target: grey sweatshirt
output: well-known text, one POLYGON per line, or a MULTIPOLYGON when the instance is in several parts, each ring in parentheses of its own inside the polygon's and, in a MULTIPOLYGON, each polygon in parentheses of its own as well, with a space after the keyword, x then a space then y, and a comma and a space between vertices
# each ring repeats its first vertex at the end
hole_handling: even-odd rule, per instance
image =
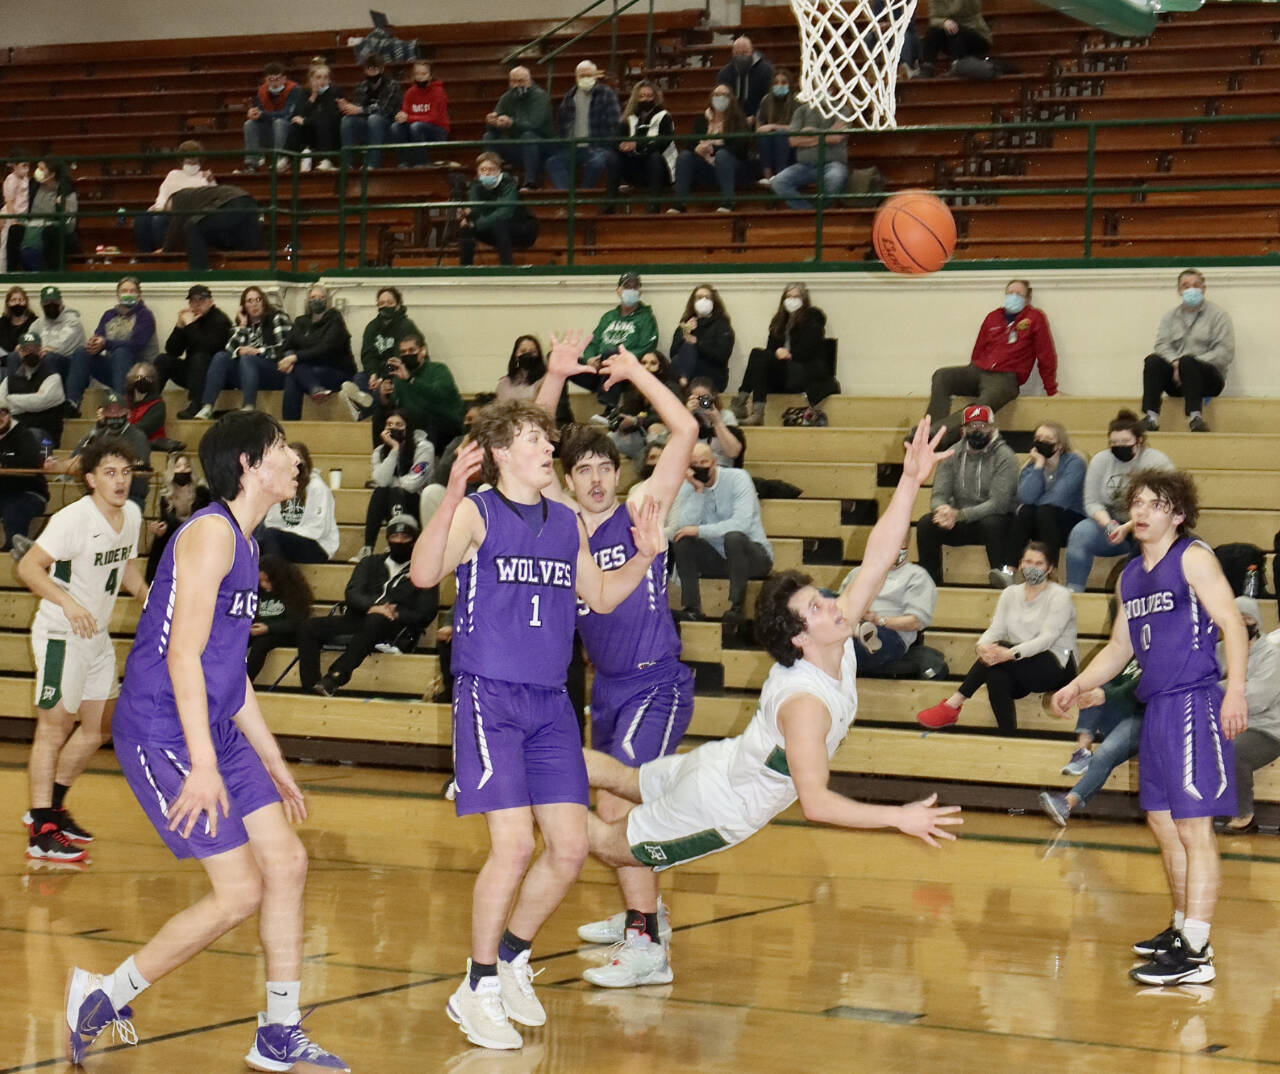
MULTIPOLYGON (((870 612, 876 616, 893 617, 911 615, 919 620, 923 630, 930 626, 937 601, 937 587, 925 569, 914 563, 906 563, 890 570, 879 592, 870 605, 870 612)), ((919 631, 896 631, 908 648, 916 641, 919 631)), ((852 583, 861 567, 854 567, 839 586, 841 593, 852 583)))
POLYGON ((1109 448, 1095 454, 1089 463, 1086 474, 1084 492, 1085 513, 1091 517, 1101 510, 1106 510, 1115 521, 1127 522, 1129 518, 1128 506, 1124 501, 1129 479, 1134 472, 1145 469, 1171 470, 1175 468, 1171 460, 1162 452, 1150 446, 1145 446, 1136 458, 1126 463, 1116 459, 1109 448))
MULTIPOLYGON (((1248 715, 1248 729, 1262 732, 1280 741, 1280 650, 1264 636, 1251 640, 1247 665, 1246 696, 1248 715)), ((1218 650, 1219 665, 1225 673, 1225 648, 1219 643, 1218 650)), ((1222 683, 1225 690, 1225 678, 1222 683)))
POLYGON ((973 450, 965 440, 957 446, 956 453, 938 466, 931 492, 931 509, 951 505, 958 510, 960 522, 977 521, 988 516, 1013 513, 1019 476, 1017 456, 997 433, 983 450, 973 450))
POLYGON ((1182 304, 1166 313, 1160 321, 1154 346, 1154 353, 1169 361, 1185 356, 1191 356, 1211 365, 1225 377, 1234 356, 1234 333, 1230 317, 1222 308, 1206 299, 1198 309, 1191 313, 1182 304))
POLYGON ((1079 664, 1076 612, 1070 591, 1058 583, 1049 582, 1038 596, 1028 602, 1025 582, 1016 584, 1002 590, 992 622, 979 639, 979 644, 1006 643, 1021 658, 1027 658, 1049 650, 1064 668, 1070 656, 1074 656, 1079 664))

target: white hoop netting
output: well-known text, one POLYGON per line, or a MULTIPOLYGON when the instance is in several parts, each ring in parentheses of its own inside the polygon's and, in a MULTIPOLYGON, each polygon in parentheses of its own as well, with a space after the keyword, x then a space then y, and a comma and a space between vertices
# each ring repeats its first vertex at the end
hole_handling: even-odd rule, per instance
POLYGON ((895 88, 905 31, 915 14, 916 0, 789 0, 800 28, 802 57, 799 99, 828 117, 837 117, 855 126, 871 130, 895 129, 895 88))

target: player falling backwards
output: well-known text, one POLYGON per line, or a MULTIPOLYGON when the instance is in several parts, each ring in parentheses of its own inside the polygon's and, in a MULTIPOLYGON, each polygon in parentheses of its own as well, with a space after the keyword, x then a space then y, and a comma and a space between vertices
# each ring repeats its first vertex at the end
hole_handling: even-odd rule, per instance
POLYGON ((77 1064, 108 1025, 132 1044, 137 1041, 126 1008, 140 993, 257 911, 266 964, 266 1011, 259 1014, 255 1039, 244 1061, 255 1070, 283 1072, 296 1068, 348 1071, 347 1065, 309 1040, 300 1024, 303 901, 308 855, 289 822, 305 819, 305 802, 262 715, 244 666, 257 601, 259 556, 252 534, 272 505, 290 498, 296 492, 298 461, 276 419, 257 411, 232 413, 215 424, 200 441, 199 457, 214 503, 190 516, 167 545, 138 625, 112 727, 115 750, 124 776, 145 814, 176 858, 197 858, 212 886, 206 897, 171 917, 150 941, 105 977, 74 968, 69 979, 66 1009, 70 1060, 77 1064))
POLYGON ((145 601, 147 586, 135 557, 142 512, 128 497, 135 458, 126 444, 111 436, 92 442, 79 457, 86 496, 56 512, 17 566, 19 579, 40 599, 32 625, 31 639, 36 675, 36 726, 29 763, 30 810, 23 818, 29 834, 27 857, 33 861, 74 862, 85 861, 92 834, 76 822, 64 804, 69 789, 106 738, 118 685, 115 650, 107 629, 121 587, 145 601))
POLYGON ((1156 936, 1133 945, 1133 951, 1151 961, 1130 971, 1136 982, 1158 985, 1210 982, 1216 976, 1209 936, 1221 878, 1211 818, 1232 815, 1236 806, 1232 739, 1247 727, 1246 679, 1249 642, 1247 632, 1230 587, 1210 546, 1190 534, 1199 514, 1194 481, 1185 472, 1145 470, 1132 474, 1126 498, 1141 554, 1126 564, 1117 588, 1118 604, 1110 642, 1073 681, 1056 693, 1052 704, 1064 716, 1081 694, 1109 681, 1134 657, 1142 669, 1136 696, 1146 703, 1139 753, 1140 803, 1158 843, 1173 903, 1172 924, 1156 936), (1227 673, 1225 694, 1220 688, 1215 646, 1219 629, 1225 642, 1227 673))
POLYGON ((944 429, 930 441, 928 419, 921 421, 907 450, 901 479, 888 507, 869 535, 861 568, 854 582, 839 596, 813 586, 809 577, 793 570, 766 579, 755 609, 757 635, 776 662, 762 687, 758 709, 741 736, 704 744, 685 754, 663 757, 633 769, 596 750, 585 751, 590 784, 636 804, 625 817, 611 821, 593 813, 589 819, 590 852, 609 865, 665 869, 742 843, 798 799, 807 820, 851 828, 891 827, 936 846, 938 839, 955 839, 948 826, 962 823, 957 806, 936 806, 936 795, 902 806, 873 805, 849 799, 828 787, 829 762, 853 722, 856 711, 856 659, 851 633, 871 604, 906 539, 916 496, 938 461, 951 453, 935 452, 944 429))
MULTIPOLYGON (((534 992, 529 964, 531 942, 577 877, 586 854, 587 781, 578 726, 565 688, 579 597, 595 612, 610 612, 642 581, 663 540, 655 506, 649 501, 637 515, 632 533, 638 553, 616 571, 600 571, 592 557, 583 524, 565 504, 543 495, 555 488, 551 417, 533 404, 509 402, 487 406, 470 426, 471 443, 460 450, 452 468, 445 498, 415 547, 410 572, 415 585, 431 587, 456 568, 457 588, 453 631, 455 804, 459 815, 484 814, 491 847, 473 890, 471 948, 467 974, 447 1003, 447 1012, 473 1044, 511 1050, 524 1042, 510 1020, 530 1027, 545 1024, 546 1014, 534 992), (477 471, 493 488, 467 496, 466 487, 477 471), (532 865, 535 822, 546 847, 532 865)), ((553 362, 577 361, 586 339, 575 335, 553 343, 553 362)))
MULTIPOLYGON (((675 752, 692 716, 694 683, 692 671, 679 660, 681 644, 667 600, 665 546, 649 565, 643 584, 607 616, 580 606, 577 628, 594 669, 591 703, 592 746, 630 768, 675 752)), ((625 910, 609 919, 581 926, 579 936, 592 943, 621 943, 607 964, 584 971, 585 980, 606 988, 668 983, 673 979, 667 952, 670 928, 659 900, 657 878, 652 870, 633 864, 616 870, 625 910)), ((582 425, 566 435, 561 447, 561 464, 575 496, 570 505, 585 524, 592 555, 602 569, 618 567, 636 555, 627 505, 617 499, 620 453, 605 430, 582 425)), ((686 406, 630 352, 623 347, 600 367, 606 389, 625 379, 642 393, 670 434, 653 474, 631 490, 627 503, 636 508, 646 496, 657 503, 661 525, 685 478, 699 425, 686 406)), ((570 367, 549 366, 537 400, 552 413, 566 378, 581 371, 575 360, 570 367)), ((623 816, 629 805, 606 791, 598 792, 596 810, 610 821, 623 816)))

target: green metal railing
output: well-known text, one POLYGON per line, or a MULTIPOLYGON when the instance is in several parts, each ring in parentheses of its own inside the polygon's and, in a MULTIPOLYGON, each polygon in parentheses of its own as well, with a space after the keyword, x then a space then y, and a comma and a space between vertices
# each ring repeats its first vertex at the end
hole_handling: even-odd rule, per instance
MULTIPOLYGON (((617 75, 617 21, 620 15, 642 0, 628 0, 620 6, 617 0, 593 0, 588 5, 526 43, 508 52, 500 61, 504 67, 522 58, 546 65, 546 88, 548 93, 552 92, 555 60, 561 53, 607 23, 610 27, 610 47, 608 71, 617 75), (586 28, 548 53, 539 55, 535 58, 530 56, 533 51, 581 18, 605 4, 612 4, 612 9, 586 28)), ((654 17, 653 0, 648 0, 645 48, 645 68, 652 66, 654 17)))
MULTIPOLYGON (((1100 198, 1120 196, 1138 198, 1155 193, 1221 194, 1274 189, 1280 203, 1280 178, 1233 181, 1178 181, 1171 173, 1155 172, 1139 181, 1099 178, 1100 139, 1110 130, 1177 127, 1185 132, 1240 123, 1280 124, 1280 114, 1253 115, 1122 120, 1033 121, 982 126, 944 125, 900 128, 897 135, 954 134, 965 140, 965 150, 937 154, 941 158, 984 155, 1014 158, 1035 150, 1021 144, 978 144, 992 139, 1018 143, 1034 132, 1045 132, 1049 139, 1037 138, 1037 148, 1046 148, 1055 133, 1085 131, 1084 174, 1078 184, 1002 185, 1002 176, 963 176, 932 192, 953 202, 953 212, 963 217, 966 201, 1007 204, 1047 197, 1079 198, 1081 217, 1080 243, 1084 262, 1098 262, 1095 211, 1100 198)), ((303 199, 299 171, 300 153, 266 151, 269 165, 282 158, 291 164, 287 175, 270 166, 267 203, 261 207, 267 240, 267 271, 298 271, 308 247, 307 222, 331 220, 337 225, 336 267, 340 271, 366 268, 378 262, 370 218, 373 213, 407 213, 436 224, 437 240, 431 247, 420 242, 410 248, 443 259, 451 248, 441 237, 450 230, 458 209, 488 204, 465 196, 391 200, 371 197, 371 184, 378 177, 363 165, 370 147, 344 147, 338 155, 338 169, 322 174, 337 181, 332 204, 313 208, 314 184, 303 199), (354 223, 356 249, 352 252, 349 231, 354 223)), ((564 254, 556 269, 575 267, 587 236, 608 223, 595 216, 584 218, 583 209, 636 209, 599 192, 582 192, 573 184, 566 192, 550 191, 520 200, 547 224, 549 215, 564 223, 564 254)), ((826 194, 819 189, 804 195, 812 206, 812 244, 808 264, 854 265, 845 258, 831 258, 827 245, 832 211, 851 208, 871 211, 885 194, 826 194)), ((424 151, 465 161, 475 152, 496 148, 490 141, 389 145, 379 151, 424 151)), ((544 149, 565 154, 568 175, 578 177, 584 149, 617 144, 617 139, 544 139, 544 149)), ((71 166, 106 165, 108 183, 122 164, 135 164, 139 158, 129 154, 97 154, 45 159, 71 166)), ((125 224, 131 211, 100 203, 80 203, 76 214, 81 221, 113 218, 125 224)), ((718 206, 724 199, 716 192, 679 197, 670 190, 655 200, 662 209, 676 205, 718 206)), ((734 206, 779 206, 777 195, 754 185, 734 191, 734 206)), ((207 160, 242 159, 242 149, 202 153, 207 160)), ((163 165, 182 156, 176 152, 147 154, 145 162, 163 165)), ((452 190, 460 192, 472 173, 468 165, 464 175, 454 172, 452 190)), ((699 139, 690 135, 676 135, 676 147, 690 150, 699 139)), ((866 156, 857 131, 849 132, 855 155, 866 156)), ((732 245, 751 248, 750 224, 732 245)), ((38 217, 62 225, 67 214, 61 210, 38 217)), ((59 242, 54 272, 65 266, 65 250, 59 242)), ((818 172, 831 149, 820 139, 818 172)), ((756 134, 725 135, 723 141, 750 141, 756 134)), ((875 134, 875 145, 885 145, 894 133, 875 134)), ((109 259, 128 263, 131 254, 123 250, 109 259)), ((592 257, 590 265, 602 269, 614 263, 592 257)), ((1123 243, 1125 235, 1103 235, 1108 242, 1123 243)), ((221 181, 235 184, 238 177, 228 174, 221 181)), ((1178 152, 1176 143, 1158 151, 1178 152)), ((133 267, 146 268, 145 256, 133 267)), ((645 191, 632 196, 651 200, 645 191)))

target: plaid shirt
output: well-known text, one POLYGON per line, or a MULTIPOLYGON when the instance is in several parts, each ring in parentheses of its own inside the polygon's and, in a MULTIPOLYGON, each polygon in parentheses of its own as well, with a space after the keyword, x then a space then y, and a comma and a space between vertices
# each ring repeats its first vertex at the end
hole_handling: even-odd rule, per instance
MULTIPOLYGON (((591 138, 616 137, 621 119, 621 110, 618 98, 612 88, 598 82, 591 92, 588 117, 588 133, 591 138)), ((576 83, 569 90, 561 101, 558 114, 561 137, 573 137, 576 108, 576 83)))
POLYGON ((234 328, 225 348, 235 357, 238 347, 255 347, 263 349, 260 357, 277 364, 285 353, 285 345, 292 327, 292 321, 282 310, 272 310, 258 322, 238 325, 234 328))

